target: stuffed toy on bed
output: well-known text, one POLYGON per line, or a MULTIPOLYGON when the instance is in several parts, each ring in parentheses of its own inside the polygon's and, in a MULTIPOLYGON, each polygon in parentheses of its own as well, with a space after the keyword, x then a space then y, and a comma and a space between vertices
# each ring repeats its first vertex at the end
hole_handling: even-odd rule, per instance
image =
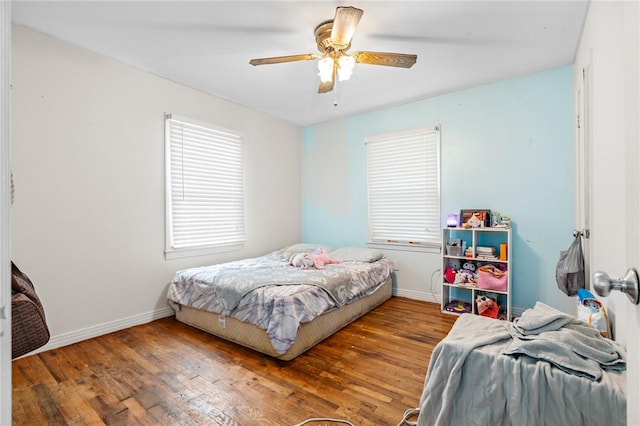
POLYGON ((303 269, 307 269, 310 267, 314 267, 317 269, 324 269, 325 265, 332 264, 338 264, 343 262, 338 259, 334 259, 330 258, 326 252, 321 248, 320 248, 311 253, 300 253, 293 255, 290 259, 290 264, 294 266, 299 267, 303 269))
POLYGON ((314 266, 314 261, 309 253, 298 253, 291 256, 289 260, 290 265, 304 269, 308 269, 310 267, 314 266))

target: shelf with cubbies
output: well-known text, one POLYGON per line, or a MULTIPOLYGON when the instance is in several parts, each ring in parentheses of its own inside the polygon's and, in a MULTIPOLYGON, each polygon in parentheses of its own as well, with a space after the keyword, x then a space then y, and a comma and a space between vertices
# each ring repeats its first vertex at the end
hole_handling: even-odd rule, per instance
POLYGON ((511 319, 512 279, 512 239, 511 228, 494 227, 474 228, 464 228, 456 227, 442 229, 441 309, 443 313, 458 315, 468 313, 501 319, 511 319))

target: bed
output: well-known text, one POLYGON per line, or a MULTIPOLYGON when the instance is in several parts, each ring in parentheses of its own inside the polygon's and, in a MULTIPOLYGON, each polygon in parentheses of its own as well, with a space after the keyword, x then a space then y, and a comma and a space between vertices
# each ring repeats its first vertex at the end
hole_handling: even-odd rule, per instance
POLYGON ((335 249, 314 244, 300 243, 256 257, 230 262, 178 271, 169 287, 167 296, 176 313, 177 320, 217 336, 282 360, 289 361, 351 322, 370 311, 391 297, 393 263, 384 257, 380 251, 363 248, 346 247, 335 249), (323 249, 331 259, 340 263, 308 268, 294 267, 290 260, 295 254, 316 252, 323 249))
POLYGON ((514 323, 466 314, 457 319, 448 336, 437 345, 432 354, 420 403, 418 425, 424 426, 453 425, 626 425, 626 357, 624 348, 615 342, 602 337, 596 329, 581 321, 539 302, 535 307, 525 311, 520 319, 514 323))

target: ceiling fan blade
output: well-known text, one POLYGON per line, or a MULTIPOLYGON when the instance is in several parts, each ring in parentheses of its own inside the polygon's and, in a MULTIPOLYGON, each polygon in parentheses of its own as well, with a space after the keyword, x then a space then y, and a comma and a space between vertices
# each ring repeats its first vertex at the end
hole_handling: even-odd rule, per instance
POLYGON ((313 60, 319 58, 319 55, 311 54, 300 54, 298 55, 294 55, 275 57, 255 59, 250 60, 250 64, 255 66, 258 65, 273 64, 289 62, 308 60, 313 60))
POLYGON ((353 7, 337 7, 334 19, 330 38, 334 47, 341 49, 346 49, 350 44, 360 19, 363 14, 363 10, 353 7))
POLYGON ((357 63, 387 66, 392 66, 396 67, 409 68, 415 64, 417 59, 417 55, 413 54, 388 53, 384 52, 378 52, 362 51, 360 52, 356 52, 352 54, 357 63))
POLYGON ((335 78, 328 82, 320 82, 319 88, 318 89, 318 93, 326 93, 332 91, 334 87, 335 78))

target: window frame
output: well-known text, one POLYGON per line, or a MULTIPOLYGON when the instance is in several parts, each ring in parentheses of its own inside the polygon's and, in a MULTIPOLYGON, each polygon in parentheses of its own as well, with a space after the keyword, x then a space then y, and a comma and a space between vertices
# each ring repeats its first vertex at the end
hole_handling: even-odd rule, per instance
POLYGON ((365 138, 366 150, 366 164, 367 206, 367 218, 368 246, 385 249, 392 249, 410 251, 417 251, 438 252, 441 248, 441 234, 442 230, 441 213, 441 125, 435 125, 398 132, 376 135, 365 138), (425 164, 425 174, 429 167, 436 167, 435 188, 429 188, 427 181, 423 189, 427 196, 435 190, 437 196, 428 198, 437 203, 436 215, 423 212, 427 221, 431 221, 430 231, 425 231, 426 238, 419 237, 414 239, 406 238, 382 238, 375 236, 372 227, 371 196, 371 187, 370 176, 371 172, 370 143, 396 144, 403 140, 420 137, 424 135, 424 141, 427 151, 425 155, 425 161, 432 157, 434 161, 425 164))
POLYGON ((228 252, 238 250, 242 248, 246 239, 245 183, 244 174, 244 157, 243 134, 236 130, 226 128, 176 114, 166 113, 165 118, 165 251, 165 259, 171 259, 228 252), (202 127, 212 132, 230 135, 238 141, 240 149, 239 172, 239 177, 241 181, 241 238, 231 242, 194 245, 183 247, 174 247, 174 225, 173 214, 174 206, 172 200, 172 142, 170 129, 172 120, 192 126, 202 127))

